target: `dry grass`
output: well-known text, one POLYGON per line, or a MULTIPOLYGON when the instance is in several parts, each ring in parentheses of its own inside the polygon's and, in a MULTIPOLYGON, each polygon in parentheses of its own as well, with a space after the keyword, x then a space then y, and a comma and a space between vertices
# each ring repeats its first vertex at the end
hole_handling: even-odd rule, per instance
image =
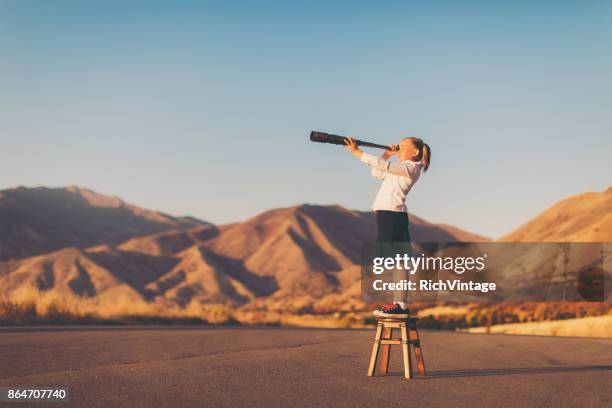
POLYGON ((202 323, 211 323, 226 324, 235 322, 228 308, 221 305, 201 305, 196 302, 192 302, 182 309, 171 302, 158 302, 148 303, 141 300, 119 295, 109 299, 88 299, 69 294, 61 295, 54 291, 43 292, 31 287, 22 287, 7 297, 0 299, 0 325, 54 324, 85 323, 109 323, 157 322, 170 321, 179 322, 190 321, 202 323))
MULTIPOLYGON (((201 304, 194 300, 182 308, 172 301, 162 299, 154 302, 146 302, 139 298, 130 297, 129 292, 117 292, 108 297, 84 298, 71 294, 62 295, 55 291, 42 292, 34 288, 26 286, 12 292, 8 297, 0 298, 0 325, 71 324, 128 324, 167 323, 281 325, 334 328, 349 327, 358 328, 371 326, 374 322, 370 311, 372 306, 367 304, 363 310, 341 311, 334 313, 316 313, 306 310, 288 312, 288 304, 276 309, 262 304, 258 309, 245 307, 239 308, 218 304, 201 304)), ((417 304, 410 306, 421 319, 421 327, 433 329, 454 329, 481 332, 548 335, 571 336, 612 337, 612 309, 609 304, 595 303, 502 303, 496 304, 417 304)))
POLYGON ((235 308, 219 304, 201 304, 194 300, 183 308, 170 301, 162 300, 150 303, 120 293, 107 299, 103 298, 89 299, 70 294, 62 295, 55 291, 43 292, 31 287, 23 287, 13 292, 9 297, 0 298, 0 325, 70 324, 172 323, 242 324, 255 325, 289 325, 293 326, 334 328, 343 327, 366 327, 371 323, 366 316, 370 313, 350 313, 318 314, 287 312, 288 308, 281 308, 286 311, 235 308))

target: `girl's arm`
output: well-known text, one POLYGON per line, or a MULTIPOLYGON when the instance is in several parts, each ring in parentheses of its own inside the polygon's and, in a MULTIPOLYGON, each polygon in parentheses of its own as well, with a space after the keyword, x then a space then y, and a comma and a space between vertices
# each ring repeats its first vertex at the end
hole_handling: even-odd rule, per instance
MULTIPOLYGON (((377 169, 373 167, 371 167, 371 175, 376 178, 382 180, 385 178, 386 174, 386 173, 377 169)), ((387 159, 386 152, 381 155, 380 159, 385 160, 387 159)))
POLYGON ((372 174, 374 177, 381 178, 376 174, 385 173, 392 173, 400 176, 411 177, 411 173, 413 168, 412 162, 400 162, 396 161, 392 162, 386 160, 396 154, 397 154, 399 145, 391 145, 391 150, 386 150, 380 158, 374 156, 364 152, 359 149, 354 138, 348 137, 345 142, 347 150, 356 157, 367 164, 372 168, 372 174))
POLYGON ((413 161, 386 161, 364 152, 360 157, 360 160, 364 162, 374 169, 383 172, 394 174, 400 176, 408 177, 412 178, 416 167, 413 161))
MULTIPOLYGON (((345 148, 352 154, 359 159, 361 159, 364 152, 360 150, 356 143, 356 139, 352 137, 347 137, 345 140, 345 148)), ((393 143, 390 150, 385 150, 380 159, 384 161, 388 160, 389 158, 398 153, 399 149, 399 145, 393 143)))
MULTIPOLYGON (((391 145, 391 150, 385 150, 380 157, 380 159, 386 161, 395 154, 395 151, 399 150, 399 145, 391 145)), ((374 167, 371 167, 371 172, 372 176, 381 180, 385 178, 386 174, 386 172, 380 170, 374 167)))
POLYGON ((356 157, 356 158, 361 159, 362 155, 364 152, 359 149, 356 143, 356 139, 353 137, 348 137, 346 138, 345 139, 345 147, 350 153, 356 157))

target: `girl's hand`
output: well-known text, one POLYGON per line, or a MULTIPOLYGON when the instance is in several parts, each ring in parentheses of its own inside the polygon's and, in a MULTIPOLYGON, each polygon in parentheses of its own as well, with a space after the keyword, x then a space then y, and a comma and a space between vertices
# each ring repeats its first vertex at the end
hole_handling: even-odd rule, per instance
POLYGON ((397 144, 392 144, 389 150, 387 150, 383 153, 383 157, 385 160, 392 156, 397 155, 399 152, 399 145, 397 144))
POLYGON ((345 148, 352 154, 359 158, 361 157, 361 151, 358 147, 356 143, 356 139, 353 137, 348 137, 346 138, 345 139, 345 148))

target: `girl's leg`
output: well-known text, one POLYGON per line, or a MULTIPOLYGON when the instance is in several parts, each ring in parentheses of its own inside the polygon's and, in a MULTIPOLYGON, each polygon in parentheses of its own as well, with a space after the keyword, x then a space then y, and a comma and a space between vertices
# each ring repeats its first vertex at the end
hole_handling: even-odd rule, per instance
MULTIPOLYGON (((380 256, 393 257, 399 252, 402 256, 405 251, 403 245, 397 244, 409 242, 410 238, 408 227, 408 221, 407 214, 402 212, 384 211, 376 211, 377 227, 377 241, 381 243, 382 248, 379 249, 380 256)), ((403 309, 407 309, 407 291, 399 290, 394 292, 394 302, 399 304, 403 309)), ((393 279, 395 283, 407 279, 407 272, 403 269, 393 269, 393 279)))
POLYGON ((392 212, 388 211, 376 211, 377 231, 377 242, 393 242, 396 235, 395 219, 392 212))
MULTIPOLYGON (((395 217, 394 241, 403 243, 396 250, 403 256, 404 254, 411 255, 410 250, 410 238, 408 217, 408 213, 399 213, 399 211, 395 217)), ((394 292, 394 302, 400 305, 404 309, 408 309, 408 290, 398 290, 394 292)), ((396 269, 394 272, 394 281, 399 282, 403 280, 407 280, 409 277, 407 271, 403 269, 396 269)))

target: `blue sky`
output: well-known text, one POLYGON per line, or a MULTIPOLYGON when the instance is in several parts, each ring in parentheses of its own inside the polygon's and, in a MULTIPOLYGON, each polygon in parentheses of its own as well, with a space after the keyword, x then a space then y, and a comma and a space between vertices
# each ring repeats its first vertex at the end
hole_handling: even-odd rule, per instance
POLYGON ((307 136, 312 129, 352 135, 380 143, 392 143, 409 134, 424 138, 433 148, 432 166, 408 196, 408 210, 430 221, 448 223, 494 238, 508 232, 562 198, 586 191, 601 191, 612 184, 612 2, 603 2, 253 2, 104 2, 0 0, 0 189, 21 185, 65 186, 75 184, 120 197, 129 202, 178 215, 189 214, 218 223, 238 221, 271 208, 301 203, 334 204, 365 210, 371 205, 378 185, 364 166, 339 147, 309 143, 307 136))

